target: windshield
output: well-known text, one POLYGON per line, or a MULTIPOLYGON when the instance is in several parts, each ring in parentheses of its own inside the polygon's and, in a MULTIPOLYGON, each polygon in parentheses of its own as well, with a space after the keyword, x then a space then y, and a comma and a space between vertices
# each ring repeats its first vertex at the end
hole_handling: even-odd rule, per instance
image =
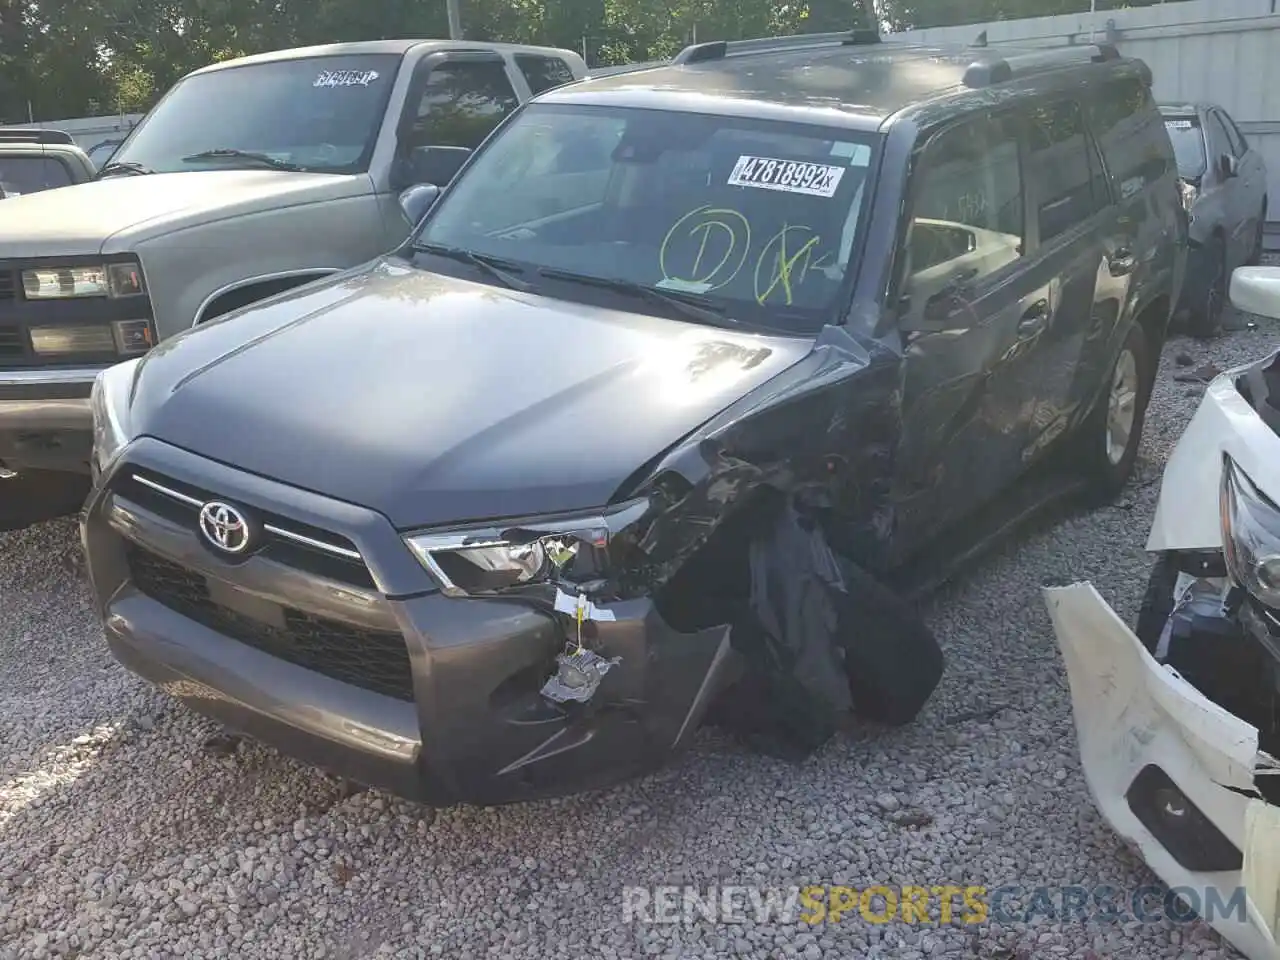
POLYGON ((1199 179, 1206 173, 1207 165, 1203 132, 1198 120, 1193 117, 1166 117, 1165 124, 1174 148, 1179 174, 1182 178, 1199 179))
POLYGON ((401 57, 397 55, 320 56, 267 62, 193 75, 179 82, 147 117, 111 160, 115 163, 136 164, 149 171, 162 172, 237 168, 269 168, 266 164, 236 153, 261 154, 281 164, 316 172, 353 173, 366 171, 401 57), (216 150, 222 155, 197 157, 216 150))
POLYGON ((816 327, 827 321, 842 292, 857 242, 875 138, 849 131, 780 122, 638 109, 534 103, 511 120, 444 194, 416 239, 416 243, 461 249, 521 266, 536 286, 538 270, 561 271, 603 280, 615 280, 685 296, 722 308, 727 318, 771 326, 816 327))

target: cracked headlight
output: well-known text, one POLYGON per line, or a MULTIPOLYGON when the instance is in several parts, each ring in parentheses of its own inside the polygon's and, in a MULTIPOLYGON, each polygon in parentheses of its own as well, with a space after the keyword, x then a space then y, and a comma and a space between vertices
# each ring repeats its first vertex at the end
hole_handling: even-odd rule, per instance
POLYGON ((643 498, 590 514, 548 518, 531 518, 443 532, 427 532, 405 536, 405 542, 449 597, 483 595, 531 584, 564 580, 583 585, 609 578, 614 564, 613 548, 615 536, 647 515, 650 500, 643 498))
POLYGON ((97 374, 92 388, 90 401, 93 423, 93 466, 96 477, 116 457, 132 438, 129 420, 131 395, 142 357, 106 368, 97 374))
POLYGON ((1280 609, 1280 508, 1263 494, 1229 456, 1225 456, 1220 493, 1220 509, 1226 566, 1233 580, 1268 607, 1280 609))

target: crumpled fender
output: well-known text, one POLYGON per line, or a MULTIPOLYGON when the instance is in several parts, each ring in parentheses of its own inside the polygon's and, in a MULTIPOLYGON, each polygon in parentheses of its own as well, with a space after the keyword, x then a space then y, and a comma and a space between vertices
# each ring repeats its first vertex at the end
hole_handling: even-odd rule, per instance
POLYGON ((1280 437, 1267 425, 1236 387, 1237 378, 1263 369, 1280 357, 1278 352, 1261 361, 1225 372, 1210 384, 1198 410, 1171 455, 1165 471, 1155 518, 1146 548, 1151 552, 1218 549, 1222 546, 1219 494, 1224 453, 1230 455, 1258 487, 1274 499, 1280 500, 1280 437))
POLYGON ((1210 701, 1172 670, 1157 663, 1132 632, 1089 583, 1045 589, 1043 593, 1068 673, 1081 759, 1087 781, 1097 807, 1116 832, 1132 844, 1155 873, 1170 887, 1215 888, 1224 905, 1241 886, 1247 891, 1246 916, 1242 921, 1234 912, 1207 918, 1217 931, 1252 960, 1277 960, 1280 956, 1275 937, 1280 887, 1280 810, 1256 796, 1255 771, 1275 768, 1275 762, 1258 751, 1258 730, 1210 701), (1200 873, 1184 869, 1144 826, 1126 802, 1126 793, 1141 769, 1155 763, 1244 855, 1240 871, 1200 873))

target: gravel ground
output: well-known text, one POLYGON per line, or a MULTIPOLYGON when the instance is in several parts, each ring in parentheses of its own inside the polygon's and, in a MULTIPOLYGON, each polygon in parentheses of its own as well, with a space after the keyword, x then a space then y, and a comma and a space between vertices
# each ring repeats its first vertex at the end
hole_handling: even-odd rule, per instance
POLYGON ((85 957, 790 957, 1169 958, 1234 956, 1207 927, 1166 922, 872 925, 854 915, 837 924, 626 924, 621 904, 628 885, 957 884, 1107 884, 1131 890, 1154 879, 1096 814, 1079 767, 1066 680, 1038 590, 1045 582, 1090 578, 1127 619, 1135 614, 1149 566, 1142 547, 1152 516, 1162 464, 1198 402, 1200 389, 1173 381, 1176 354, 1223 367, 1253 359, 1280 343, 1280 327, 1266 322, 1206 345, 1175 339, 1165 350, 1138 478, 1120 504, 1028 534, 929 602, 929 618, 948 649, 948 673, 922 717, 910 728, 887 731, 854 726, 800 766, 754 754, 713 731, 704 731, 692 753, 661 774, 611 791, 566 800, 495 809, 424 810, 376 793, 347 793, 338 782, 248 742, 229 752, 209 749, 213 727, 175 706, 110 660, 77 572, 75 525, 59 521, 0 540, 0 958, 85 957))

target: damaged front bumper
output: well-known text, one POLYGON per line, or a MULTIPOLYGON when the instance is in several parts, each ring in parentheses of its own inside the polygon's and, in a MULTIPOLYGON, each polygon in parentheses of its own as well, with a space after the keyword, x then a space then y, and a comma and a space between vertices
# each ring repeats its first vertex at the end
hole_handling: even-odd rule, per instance
POLYGON ((601 787, 655 768, 688 742, 708 705, 734 672, 727 625, 686 633, 672 628, 646 596, 620 602, 591 624, 592 648, 612 663, 587 701, 558 703, 542 693, 569 635, 557 614, 511 599, 454 599, 441 593, 386 520, 375 513, 230 468, 144 438, 110 471, 91 498, 81 527, 90 573, 111 650, 121 662, 197 711, 315 766, 432 805, 511 802, 601 787), (215 498, 238 505, 264 523, 264 545, 243 558, 222 557, 198 534, 201 505, 215 498))
POLYGON ((1096 805, 1115 830, 1133 845, 1154 872, 1172 888, 1183 888, 1202 917, 1252 960, 1280 959, 1276 938, 1280 907, 1280 809, 1265 800, 1258 785, 1280 773, 1280 764, 1259 749, 1259 730, 1209 699, 1171 667, 1162 665, 1089 584, 1045 589, 1045 597, 1068 672, 1082 763, 1096 805), (1241 890, 1246 901, 1243 910, 1238 907, 1241 890))

